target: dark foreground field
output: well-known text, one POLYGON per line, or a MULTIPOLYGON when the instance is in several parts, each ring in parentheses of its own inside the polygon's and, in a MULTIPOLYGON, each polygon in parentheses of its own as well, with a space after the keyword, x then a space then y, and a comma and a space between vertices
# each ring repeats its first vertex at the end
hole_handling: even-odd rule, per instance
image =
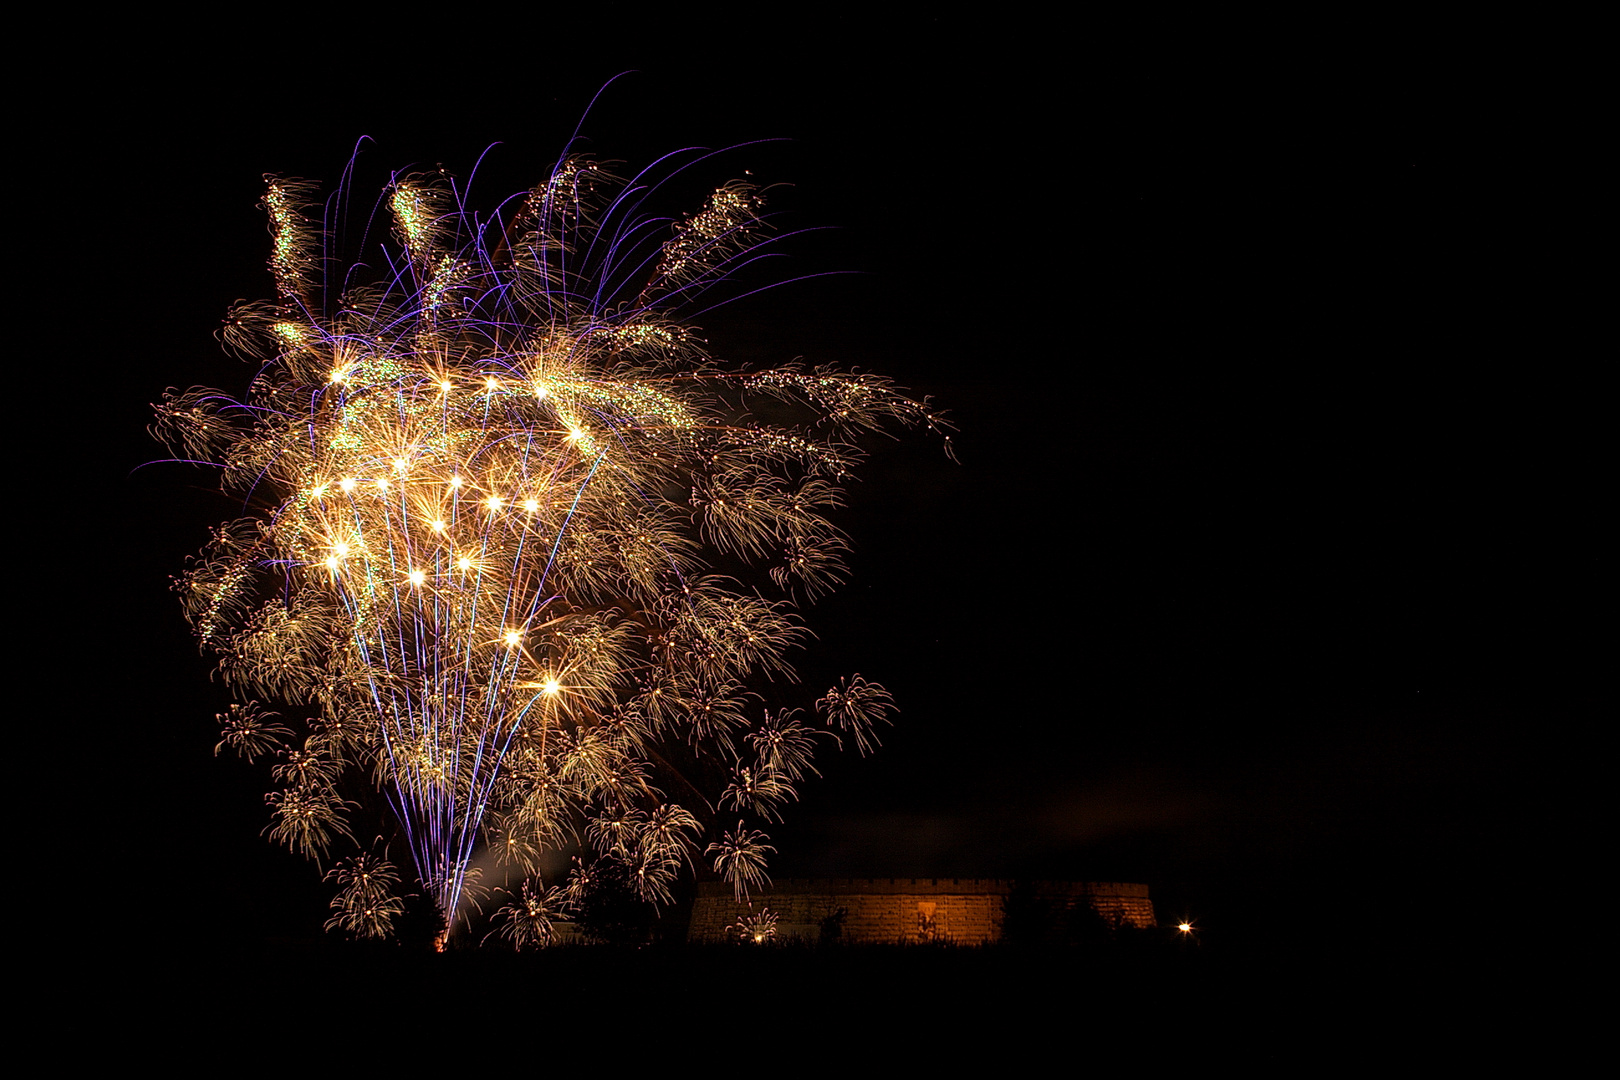
POLYGON ((1204 1061, 1315 1067, 1345 1060, 1448 1064, 1537 1056, 1558 1043, 1545 1037, 1543 1000, 1524 979, 1526 955, 1473 956, 1448 944, 1248 949, 1186 939, 1165 929, 1067 948, 837 947, 564 947, 518 954, 494 949, 425 953, 347 945, 339 941, 282 942, 180 955, 156 952, 68 980, 62 1005, 118 1033, 119 1052, 233 1067, 290 1047, 369 1060, 451 1060, 458 1056, 598 1055, 610 1073, 639 1058, 647 1068, 666 1056, 717 1055, 745 1072, 773 1071, 788 1065, 851 1066, 863 1059, 953 1066, 1080 1069, 1083 1063, 1178 1064, 1204 1061))

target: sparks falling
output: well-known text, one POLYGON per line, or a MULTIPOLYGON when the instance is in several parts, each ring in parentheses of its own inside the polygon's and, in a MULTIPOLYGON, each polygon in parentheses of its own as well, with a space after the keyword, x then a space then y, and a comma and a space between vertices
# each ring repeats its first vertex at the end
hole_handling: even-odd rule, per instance
MULTIPOLYGON (((225 748, 275 756, 272 838, 318 860, 351 837, 352 784, 370 785, 386 796, 421 885, 450 924, 481 848, 530 873, 547 849, 581 846, 575 893, 612 867, 647 900, 662 902, 708 830, 716 869, 743 891, 762 882, 769 843, 754 823, 778 819, 821 741, 867 748, 893 705, 883 688, 854 675, 817 702, 819 726, 794 711, 761 711, 751 685, 790 673, 787 652, 804 636, 795 605, 838 584, 846 542, 827 517, 859 456, 856 437, 889 424, 945 429, 939 414, 872 375, 793 367, 746 373, 717 364, 683 315, 774 242, 754 187, 732 182, 672 228, 638 216, 649 174, 624 183, 588 159, 566 158, 541 186, 479 218, 450 177, 395 177, 384 200, 394 228, 363 262, 385 272, 366 284, 358 267, 339 275, 316 186, 275 177, 267 188, 276 300, 236 306, 222 334, 227 347, 261 365, 244 398, 199 388, 164 395, 153 431, 182 457, 221 466, 224 490, 253 513, 223 525, 177 585, 196 633, 246 703, 222 717, 225 748), (747 404, 767 397, 806 417, 797 428, 750 421, 747 404), (314 714, 302 743, 254 698, 314 714), (714 571, 717 558, 769 578, 749 585, 714 571), (663 793, 672 784, 702 802, 703 821, 663 793), (696 772, 729 779, 719 796, 702 797, 696 772)), ((346 926, 384 934, 397 907, 367 891, 346 926)), ((365 884, 390 883, 392 868, 373 852, 365 884)))

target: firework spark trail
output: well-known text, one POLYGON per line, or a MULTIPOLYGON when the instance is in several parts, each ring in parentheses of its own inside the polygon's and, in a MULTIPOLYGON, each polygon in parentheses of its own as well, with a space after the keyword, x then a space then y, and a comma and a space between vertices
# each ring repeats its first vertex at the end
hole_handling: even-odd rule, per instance
MULTIPOLYGON (((275 302, 238 304, 221 335, 228 347, 261 363, 244 400, 201 389, 165 394, 154 429, 184 459, 215 463, 248 516, 223 528, 178 586, 197 631, 237 690, 313 709, 310 769, 270 800, 280 818, 275 836, 316 857, 347 828, 336 779, 376 784, 397 816, 421 883, 452 919, 480 840, 526 869, 565 837, 599 838, 597 859, 637 866, 637 888, 649 899, 667 897, 667 878, 690 860, 696 819, 653 786, 673 747, 743 778, 735 799, 770 821, 809 768, 810 728, 781 735, 782 714, 747 717, 748 682, 790 671, 783 654, 802 637, 791 603, 836 585, 845 539, 825 517, 858 454, 854 437, 889 422, 944 430, 939 414, 874 376, 792 367, 744 374, 717 366, 679 309, 723 284, 772 242, 755 189, 735 182, 718 188, 697 214, 674 222, 640 216, 662 169, 686 168, 674 154, 624 184, 589 159, 564 157, 548 180, 479 221, 453 181, 396 175, 381 203, 392 216, 380 283, 367 284, 356 267, 337 278, 326 232, 312 224, 315 186, 271 177, 264 204, 270 215, 275 302), (705 547, 767 573, 784 596, 776 601, 715 574, 700 556, 705 547), (740 411, 751 397, 785 402, 807 418, 798 429, 759 424, 740 411)), ((852 736, 863 753, 891 707, 886 692, 857 678, 820 702, 827 723, 852 736)), ((740 890, 762 881, 766 835, 741 823, 709 851, 740 890)), ((374 851, 342 872, 365 911, 391 869, 374 851)), ((277 735, 247 732, 233 745, 261 752, 277 735)), ((338 921, 370 933, 386 927, 350 913, 338 921)), ((599 875, 587 865, 568 897, 599 875)))

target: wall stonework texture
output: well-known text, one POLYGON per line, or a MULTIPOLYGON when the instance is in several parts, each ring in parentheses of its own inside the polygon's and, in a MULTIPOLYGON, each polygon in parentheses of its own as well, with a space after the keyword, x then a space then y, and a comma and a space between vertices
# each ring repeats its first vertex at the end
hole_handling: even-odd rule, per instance
POLYGON ((777 939, 864 944, 949 942, 959 945, 983 945, 1002 941, 1009 915, 1023 926, 1018 932, 1056 941, 1072 936, 1079 919, 1110 926, 1153 927, 1156 923, 1147 885, 1124 883, 1011 882, 999 879, 803 879, 778 881, 748 904, 738 904, 728 884, 701 883, 690 920, 689 941, 709 943, 736 939, 739 918, 766 909, 777 916, 777 939))

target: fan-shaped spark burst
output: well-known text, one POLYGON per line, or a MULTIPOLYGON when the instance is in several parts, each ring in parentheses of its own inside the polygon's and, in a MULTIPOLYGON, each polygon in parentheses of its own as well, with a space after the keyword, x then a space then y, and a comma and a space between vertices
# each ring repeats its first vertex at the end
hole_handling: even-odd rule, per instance
MULTIPOLYGON (((814 733, 783 712, 755 715, 749 681, 790 671, 784 654, 803 634, 792 603, 838 582, 845 539, 826 517, 859 453, 854 436, 887 423, 944 428, 939 414, 875 376, 826 369, 735 372, 717 365, 680 315, 773 241, 752 186, 728 183, 660 244, 635 209, 647 192, 647 173, 625 185, 593 161, 570 157, 529 194, 479 218, 448 178, 395 177, 388 198, 392 241, 364 254, 382 280, 338 273, 311 183, 270 178, 267 194, 276 300, 236 306, 222 340, 261 365, 241 400, 201 388, 165 394, 153 431, 185 458, 221 464, 225 490, 256 510, 221 527, 178 586, 197 634, 238 690, 316 711, 315 734, 275 765, 273 838, 316 858, 349 832, 340 785, 360 777, 386 793, 421 881, 448 920, 453 915, 480 840, 527 870, 545 849, 578 840, 626 866, 655 900, 696 850, 699 820, 664 795, 669 745, 715 758, 732 779, 723 807, 772 819, 808 771, 814 733), (763 571, 783 592, 773 600, 707 568, 705 548, 763 571), (742 411, 751 396, 790 402, 808 421, 799 429, 759 424, 742 411)), ((871 726, 892 708, 886 692, 856 677, 821 701, 827 722, 868 750, 871 726)), ((740 824, 709 850, 740 890, 764 880, 765 835, 740 824)), ((251 704, 224 715, 222 743, 250 757, 277 748, 289 731, 251 704)), ((381 933, 397 910, 364 889, 340 905, 338 924, 381 933)), ((349 890, 377 876, 352 861, 339 874, 349 890)))

